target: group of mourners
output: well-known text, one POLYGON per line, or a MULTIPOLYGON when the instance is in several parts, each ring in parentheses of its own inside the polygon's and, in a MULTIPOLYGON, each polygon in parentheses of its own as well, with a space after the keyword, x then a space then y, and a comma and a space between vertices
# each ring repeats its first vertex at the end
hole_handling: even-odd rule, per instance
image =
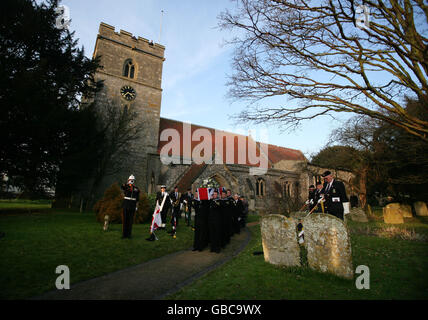
MULTIPOLYGON (((243 196, 236 194, 232 197, 231 190, 215 190, 209 200, 200 200, 197 190, 194 195, 189 188, 185 194, 181 194, 176 186, 173 192, 167 194, 165 185, 161 185, 161 191, 157 193, 156 202, 160 212, 161 222, 156 229, 165 230, 168 213, 171 207, 171 231, 169 232, 175 239, 177 227, 179 223, 183 208, 185 213, 187 226, 191 226, 192 208, 195 213, 194 227, 194 243, 193 250, 203 251, 209 244, 212 252, 218 252, 230 242, 230 238, 235 234, 239 234, 241 229, 245 226, 248 213, 248 203, 243 196)), ((131 238, 132 224, 135 212, 138 208, 138 204, 140 191, 135 185, 135 178, 132 174, 128 179, 126 184, 121 185, 124 195, 122 219, 123 225, 122 229, 123 233, 122 238, 131 238)), ((156 240, 155 234, 151 231, 150 237, 145 240, 152 241, 156 240)))
POLYGON ((327 170, 321 175, 325 183, 319 182, 316 183, 316 188, 314 185, 310 185, 308 199, 305 204, 308 206, 309 212, 327 213, 333 215, 342 220, 344 220, 344 215, 348 214, 350 210, 349 200, 346 194, 345 186, 343 182, 334 178, 332 172, 327 170))
POLYGON ((235 194, 232 197, 231 190, 223 191, 214 191, 211 200, 200 200, 196 196, 192 203, 195 213, 195 230, 193 250, 203 251, 209 244, 211 252, 220 253, 221 249, 225 248, 230 242, 232 236, 240 233, 241 229, 245 227, 248 213, 248 204, 244 197, 235 194))
MULTIPOLYGON (((178 187, 175 187, 173 192, 166 192, 166 186, 162 185, 161 191, 157 193, 156 201, 160 208, 161 225, 157 226, 156 230, 166 230, 166 223, 169 211, 171 211, 171 218, 170 220, 171 228, 169 232, 175 239, 179 222, 184 211, 186 225, 193 228, 194 232, 194 238, 193 251, 202 251, 209 246, 212 252, 218 253, 229 243, 232 236, 240 233, 241 228, 245 227, 248 214, 248 203, 243 196, 236 194, 232 195, 231 190, 215 189, 211 195, 209 200, 200 200, 198 192, 192 193, 190 188, 183 194, 180 193, 178 187), (192 226, 192 209, 194 212, 194 223, 192 226)), ((145 240, 152 241, 157 239, 155 234, 151 231, 150 237, 145 240)))

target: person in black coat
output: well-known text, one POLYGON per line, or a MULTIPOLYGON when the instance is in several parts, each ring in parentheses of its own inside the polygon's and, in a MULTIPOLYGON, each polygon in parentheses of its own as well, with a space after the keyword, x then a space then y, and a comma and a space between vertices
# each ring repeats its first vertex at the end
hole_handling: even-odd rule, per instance
POLYGON ((245 198, 245 197, 241 195, 240 198, 239 198, 242 203, 243 207, 243 211, 241 216, 240 223, 241 228, 245 228, 248 216, 249 208, 248 202, 245 198))
POLYGON ((226 192, 222 191, 220 193, 220 201, 221 223, 221 229, 220 227, 221 235, 221 247, 224 248, 230 241, 230 233, 228 224, 229 212, 229 201, 227 197, 226 192))
POLYGON ((314 201, 315 205, 317 205, 318 203, 317 209, 316 207, 315 212, 320 213, 322 212, 322 209, 320 204, 319 206, 318 202, 321 197, 322 199, 322 193, 321 193, 323 188, 323 184, 321 182, 317 182, 316 187, 314 201))
POLYGON ((315 199, 315 187, 314 185, 310 185, 309 187, 308 198, 307 202, 306 202, 308 206, 309 211, 310 211, 314 208, 316 204, 315 199))
POLYGON ((182 195, 183 209, 185 213, 185 218, 187 226, 190 226, 191 224, 192 200, 193 202, 194 197, 192 193, 191 194, 191 189, 188 189, 186 193, 182 195))
POLYGON ((233 218, 233 229, 234 233, 239 234, 240 232, 241 224, 241 220, 243 215, 244 207, 242 202, 239 198, 238 194, 235 194, 233 200, 231 201, 233 218))
POLYGON ((234 223, 233 206, 232 201, 233 203, 233 197, 230 189, 227 189, 227 191, 226 196, 228 200, 227 205, 226 225, 229 241, 227 242, 230 242, 230 238, 232 237, 234 233, 234 229, 233 227, 234 223))
POLYGON ((134 221, 134 215, 138 207, 139 195, 140 191, 139 188, 134 185, 135 181, 135 178, 132 174, 128 179, 127 183, 122 185, 121 188, 124 193, 123 209, 122 218, 122 238, 131 238, 133 219, 134 221))
POLYGON ((209 229, 208 216, 209 206, 207 208, 208 200, 199 200, 198 193, 196 192, 194 197, 192 197, 191 204, 195 211, 195 231, 194 236, 193 251, 203 251, 207 246, 209 242, 209 229))
POLYGON ((214 190, 213 194, 213 198, 209 200, 209 232, 211 252, 220 253, 222 242, 222 218, 221 205, 221 201, 218 197, 218 192, 214 190))
POLYGON ((181 218, 181 208, 183 197, 182 199, 182 194, 178 191, 178 187, 177 186, 174 188, 174 192, 171 192, 170 195, 169 194, 172 204, 172 208, 171 223, 172 229, 171 233, 175 233, 176 227, 177 227, 179 223, 179 219, 181 218))
POLYGON ((349 213, 344 211, 344 205, 349 207, 349 201, 346 195, 345 185, 341 181, 334 179, 330 171, 325 171, 322 176, 325 181, 321 192, 324 196, 324 208, 326 212, 335 216, 340 219, 344 220, 344 213, 349 213))

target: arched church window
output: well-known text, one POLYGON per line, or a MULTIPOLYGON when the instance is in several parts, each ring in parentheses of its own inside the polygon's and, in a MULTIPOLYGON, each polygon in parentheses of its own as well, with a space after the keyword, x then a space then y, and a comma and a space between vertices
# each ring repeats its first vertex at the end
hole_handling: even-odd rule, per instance
POLYGON ((149 193, 155 193, 155 177, 153 171, 152 173, 149 189, 149 193))
POLYGON ((123 71, 123 76, 133 79, 135 74, 135 66, 132 60, 133 59, 129 59, 125 61, 123 71))
POLYGON ((260 196, 264 196, 265 194, 265 182, 262 178, 258 178, 256 182, 256 195, 260 196))

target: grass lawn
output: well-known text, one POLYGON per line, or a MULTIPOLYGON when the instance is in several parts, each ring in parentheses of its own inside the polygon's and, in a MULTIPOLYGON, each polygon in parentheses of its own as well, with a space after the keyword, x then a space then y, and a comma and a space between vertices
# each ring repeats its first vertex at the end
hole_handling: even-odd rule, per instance
POLYGON ((11 200, 0 200, 0 215, 2 212, 19 210, 19 209, 31 211, 31 210, 35 210, 46 209, 51 208, 51 201, 49 200, 24 200, 15 199, 11 200))
POLYGON ((193 232, 182 223, 178 228, 177 239, 173 239, 164 231, 159 231, 158 236, 162 241, 151 242, 145 241, 149 234, 149 224, 133 225, 132 239, 121 239, 122 224, 111 224, 109 231, 104 232, 100 223, 96 222, 95 214, 91 212, 82 213, 63 210, 49 209, 42 212, 12 214, 1 210, 0 215, 0 231, 4 232, 6 236, 0 239, 0 299, 23 299, 32 297, 55 288, 55 280, 59 275, 54 272, 58 265, 67 265, 70 269, 70 281, 73 283, 99 276, 134 265, 177 251, 187 249, 192 246, 193 232))
MULTIPOLYGON (((420 241, 401 240, 396 237, 392 238, 365 235, 359 232, 363 225, 367 228, 380 228, 386 226, 381 222, 374 221, 367 224, 350 222, 351 238, 354 268, 359 265, 367 265, 370 269, 370 290, 357 290, 355 284, 356 274, 353 280, 345 280, 329 274, 320 273, 305 267, 300 268, 278 267, 265 262, 263 255, 253 255, 253 252, 262 251, 260 229, 258 225, 251 227, 252 239, 249 245, 238 257, 212 272, 168 298, 176 300, 185 299, 250 299, 275 300, 284 299, 428 299, 428 243, 420 241)), ((415 220, 407 223, 399 228, 410 227, 424 233, 428 233, 428 221, 415 220)))

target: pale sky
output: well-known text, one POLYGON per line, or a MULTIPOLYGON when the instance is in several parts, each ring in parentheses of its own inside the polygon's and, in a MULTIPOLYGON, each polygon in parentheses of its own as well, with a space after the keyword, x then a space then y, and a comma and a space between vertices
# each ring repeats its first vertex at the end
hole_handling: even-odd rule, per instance
MULTIPOLYGON (((165 46, 165 60, 163 68, 161 117, 192 123, 217 129, 241 133, 248 132, 248 127, 233 128, 234 121, 229 118, 247 106, 245 102, 233 102, 227 98, 227 75, 231 74, 232 47, 223 45, 225 40, 231 36, 218 28, 218 15, 227 8, 231 9, 235 6, 234 2, 227 0, 104 0, 97 1, 79 0, 63 0, 62 4, 69 6, 71 19, 70 30, 75 31, 75 38, 79 39, 78 46, 84 46, 87 57, 92 56, 100 22, 104 22, 115 27, 117 32, 122 29, 165 46)), ((284 147, 301 150, 308 157, 326 145, 331 130, 340 125, 339 121, 332 121, 328 117, 305 122, 300 129, 281 133, 277 125, 259 126, 251 125, 252 135, 256 140, 284 147), (268 141, 262 136, 267 127, 268 141)))

